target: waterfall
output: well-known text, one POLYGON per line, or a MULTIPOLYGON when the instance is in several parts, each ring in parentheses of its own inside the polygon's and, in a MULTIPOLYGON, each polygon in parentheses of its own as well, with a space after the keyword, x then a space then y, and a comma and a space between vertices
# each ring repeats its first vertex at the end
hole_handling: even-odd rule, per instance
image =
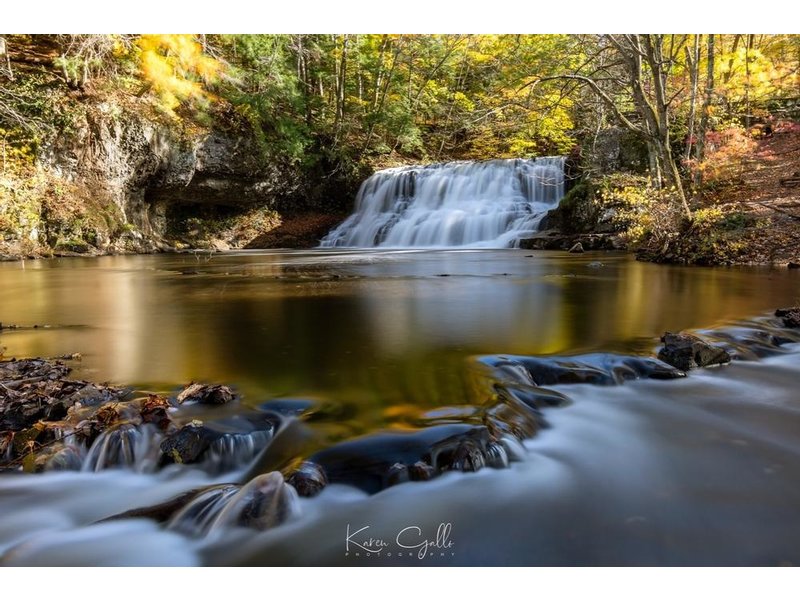
POLYGON ((546 211, 556 206, 564 194, 564 157, 543 157, 534 159, 513 159, 482 162, 455 162, 425 166, 408 166, 379 171, 365 181, 358 192, 354 213, 321 241, 321 247, 481 247, 498 248, 515 246, 520 238, 532 235, 546 211))

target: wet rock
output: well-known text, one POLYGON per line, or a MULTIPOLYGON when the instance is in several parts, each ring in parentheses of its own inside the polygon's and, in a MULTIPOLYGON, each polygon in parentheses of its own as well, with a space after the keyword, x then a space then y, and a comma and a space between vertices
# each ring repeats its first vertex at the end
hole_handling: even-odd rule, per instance
POLYGON ((232 498, 230 502, 232 509, 225 508, 233 517, 235 524, 259 530, 264 530, 272 528, 288 520, 299 512, 296 490, 292 487, 286 484, 282 475, 278 472, 272 472, 255 478, 244 486, 237 495, 232 498))
POLYGON ((161 455, 159 466, 175 463, 180 464, 192 464, 203 463, 203 468, 210 471, 220 472, 243 466, 255 458, 271 441, 277 424, 274 416, 265 412, 251 412, 205 423, 192 422, 166 437, 160 445, 161 455))
POLYGON ((224 483, 191 490, 159 504, 126 511, 103 520, 107 521, 131 518, 146 518, 165 524, 167 528, 179 531, 189 535, 204 535, 215 529, 230 527, 246 527, 259 530, 264 530, 277 526, 298 514, 300 510, 296 491, 286 483, 280 472, 271 472, 257 477, 243 485, 224 483))
MULTIPOLYGON (((159 523, 165 523, 190 502, 201 494, 211 489, 216 489, 223 486, 216 485, 205 488, 200 488, 191 490, 158 504, 129 510, 122 513, 116 514, 101 520, 100 522, 110 521, 129 518, 145 518, 153 520, 159 523)), ((232 484, 225 484, 225 487, 233 488, 237 492, 240 486, 232 484)))
POLYGON ((408 466, 410 481, 427 481, 433 478, 436 474, 435 469, 430 465, 422 461, 418 461, 408 466))
POLYGON ((219 405, 226 404, 236 399, 236 395, 229 387, 222 385, 208 385, 196 383, 192 383, 179 393, 176 399, 179 404, 187 402, 196 402, 200 404, 219 405))
POLYGON ((576 242, 573 246, 569 248, 568 252, 571 253, 584 253, 585 251, 581 242, 576 242))
POLYGON ((527 383, 533 386, 568 384, 577 384, 618 385, 627 380, 640 378, 663 379, 671 379, 685 376, 683 372, 661 361, 648 357, 637 357, 620 355, 609 353, 599 353, 565 357, 487 356, 480 360, 496 371, 498 379, 502 380, 514 377, 521 383, 527 383))
POLYGON ((387 486, 391 486, 406 482, 410 480, 408 468, 406 465, 399 463, 395 463, 389 467, 386 477, 387 486))
POLYGON ((587 268, 598 269, 603 267, 605 265, 601 262, 597 261, 594 261, 587 264, 587 268))
POLYGON ((501 443, 497 442, 492 442, 487 446, 485 462, 487 466, 498 469, 507 468, 509 465, 509 460, 507 452, 501 443))
POLYGON ((517 401, 512 401, 502 401, 487 409, 484 416, 484 422, 493 438, 498 438, 504 435, 510 435, 520 439, 532 438, 540 429, 547 425, 539 411, 517 401))
POLYGON ((584 251, 595 250, 617 250, 623 248, 620 238, 616 235, 605 233, 581 234, 577 235, 567 234, 557 230, 541 231, 531 238, 524 238, 519 241, 520 249, 535 250, 568 250, 580 243, 584 251))
POLYGON ((754 360, 787 352, 783 347, 787 344, 800 341, 800 335, 795 335, 781 328, 773 328, 766 324, 755 324, 751 326, 735 326, 709 332, 704 332, 705 336, 727 351, 737 360, 754 360))
POLYGON ((303 461, 300 465, 287 479, 287 483, 293 486, 299 495, 303 497, 313 497, 323 490, 328 484, 327 476, 321 466, 309 461, 303 461))
POLYGON ((161 465, 174 463, 183 464, 189 464, 198 462, 214 441, 222 437, 222 434, 200 424, 190 423, 165 439, 160 445, 162 456, 160 460, 161 465))
POLYGON ((71 369, 60 362, 40 359, 0 361, 0 430, 19 431, 30 427, 40 420, 49 421, 58 421, 66 417, 70 408, 76 405, 96 405, 123 397, 128 391, 117 388, 75 380, 64 379, 71 369))
POLYGON ((800 307, 792 307, 788 308, 776 309, 775 316, 781 318, 784 326, 790 328, 800 328, 800 307))
POLYGON ((175 427, 168 413, 170 406, 168 399, 162 396, 152 394, 140 401, 139 410, 142 422, 148 424, 152 424, 161 431, 168 432, 175 427))
POLYGON ((731 355, 724 349, 710 345, 694 335, 683 333, 673 333, 667 332, 660 340, 666 345, 657 352, 659 359, 683 371, 687 371, 694 368, 728 364, 731 360, 731 355))
POLYGON ((397 465, 406 467, 409 481, 435 477, 441 471, 459 469, 465 470, 481 468, 483 460, 476 455, 484 453, 489 440, 487 427, 464 424, 450 424, 431 427, 412 431, 376 433, 340 443, 316 453, 308 460, 322 466, 330 482, 352 485, 370 493, 375 493, 397 482, 402 470, 397 465))
POLYGON ((455 470, 469 472, 474 472, 483 468, 486 464, 485 459, 485 455, 487 444, 480 444, 472 440, 468 439, 459 443, 455 450, 451 456, 446 455, 442 457, 442 465, 448 470, 455 470))
POLYGON ((570 399, 564 394, 554 390, 540 387, 516 386, 510 383, 503 385, 495 385, 495 391, 501 396, 509 396, 535 410, 556 407, 562 407, 571 403, 570 399))
POLYGON ((0 361, 0 380, 21 380, 39 378, 53 380, 65 377, 72 369, 59 361, 50 361, 43 359, 23 359, 21 360, 13 359, 6 361, 0 361))
POLYGON ((787 268, 790 269, 800 269, 800 262, 798 262, 790 261, 789 263, 788 261, 787 268))

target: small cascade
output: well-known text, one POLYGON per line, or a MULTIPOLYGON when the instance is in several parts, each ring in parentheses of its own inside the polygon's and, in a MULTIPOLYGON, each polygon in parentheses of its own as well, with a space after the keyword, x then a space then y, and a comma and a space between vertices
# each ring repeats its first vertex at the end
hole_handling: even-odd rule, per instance
POLYGON ((245 485, 225 484, 215 486, 203 491, 193 498, 169 520, 167 528, 189 534, 202 536, 221 528, 239 526, 265 530, 276 526, 299 514, 300 509, 298 495, 294 488, 286 483, 280 472, 275 471, 255 477, 245 485))
POLYGON ((499 248, 516 246, 520 238, 533 235, 546 211, 556 206, 564 194, 564 157, 543 157, 534 159, 513 159, 482 162, 457 162, 424 166, 410 166, 379 171, 365 181, 358 192, 354 213, 321 241, 321 247, 476 247, 499 248))
POLYGON ((162 436, 153 426, 148 425, 137 427, 130 424, 123 424, 101 433, 88 450, 82 464, 81 471, 95 472, 110 468, 127 468, 141 473, 155 471, 159 456, 159 446, 162 436))
POLYGON ((210 444, 201 465, 211 472, 219 473, 236 469, 248 463, 265 448, 272 438, 272 430, 261 431, 256 430, 248 433, 230 434, 224 435, 210 444))
POLYGON ((229 502, 240 490, 240 486, 232 483, 215 486, 201 492, 173 516, 167 524, 167 528, 190 535, 204 534, 209 531, 221 512, 229 502))

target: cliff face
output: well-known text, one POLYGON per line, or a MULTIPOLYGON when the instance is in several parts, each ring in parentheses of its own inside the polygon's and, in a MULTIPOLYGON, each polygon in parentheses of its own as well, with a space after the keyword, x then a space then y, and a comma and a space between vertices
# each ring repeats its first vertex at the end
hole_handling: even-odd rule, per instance
POLYGON ((100 207, 111 216, 108 231, 94 231, 95 247, 101 251, 153 251, 172 244, 170 217, 181 213, 203 211, 204 215, 245 213, 255 209, 273 209, 300 191, 300 179, 296 170, 275 162, 263 161, 253 140, 214 130, 182 132, 132 111, 122 112, 113 104, 103 103, 87 111, 67 135, 60 136, 42 153, 41 169, 68 185, 73 196, 85 199, 90 206, 100 207))

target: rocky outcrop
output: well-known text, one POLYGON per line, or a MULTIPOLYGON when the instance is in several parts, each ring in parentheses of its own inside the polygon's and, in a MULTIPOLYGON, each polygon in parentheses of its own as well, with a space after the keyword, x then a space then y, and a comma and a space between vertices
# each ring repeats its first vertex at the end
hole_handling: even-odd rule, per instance
POLYGON ((102 232, 96 244, 101 250, 110 249, 121 238, 135 250, 148 251, 164 247, 170 209, 176 206, 187 205, 244 210, 253 206, 274 207, 299 192, 300 180, 298 172, 279 160, 265 160, 253 137, 225 131, 180 131, 175 124, 146 116, 146 111, 125 110, 114 104, 102 103, 90 107, 69 133, 58 137, 44 152, 41 161, 46 170, 72 187, 71 193, 91 205, 102 207, 119 222, 107 232, 102 232))
POLYGON ((539 233, 532 237, 520 240, 519 247, 523 249, 534 250, 558 250, 571 251, 578 243, 583 251, 606 250, 615 250, 624 249, 624 246, 617 236, 610 234, 566 234, 557 230, 548 230, 539 233))

